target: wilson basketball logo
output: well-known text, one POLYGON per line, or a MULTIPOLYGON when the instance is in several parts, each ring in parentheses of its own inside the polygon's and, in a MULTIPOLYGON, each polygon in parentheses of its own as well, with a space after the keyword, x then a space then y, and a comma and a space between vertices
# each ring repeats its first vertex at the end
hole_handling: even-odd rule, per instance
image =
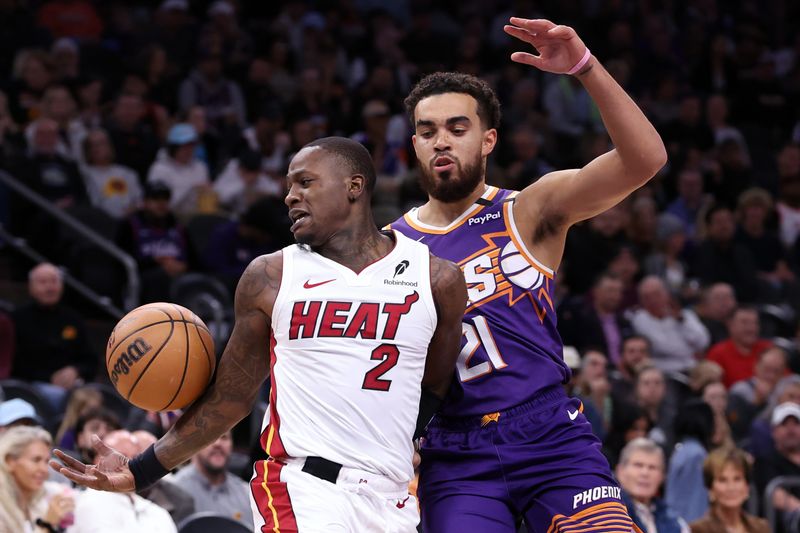
POLYGON ((131 367, 143 357, 148 352, 153 348, 143 338, 137 338, 127 346, 126 350, 119 355, 114 363, 110 378, 113 384, 116 385, 119 379, 120 374, 127 375, 130 371, 131 367))

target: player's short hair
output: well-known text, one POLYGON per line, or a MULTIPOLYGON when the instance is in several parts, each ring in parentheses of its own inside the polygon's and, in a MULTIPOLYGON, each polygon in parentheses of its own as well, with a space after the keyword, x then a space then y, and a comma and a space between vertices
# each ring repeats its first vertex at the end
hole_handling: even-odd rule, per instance
POLYGON ((436 72, 425 77, 417 83, 404 101, 406 111, 413 127, 415 118, 414 114, 416 106, 421 100, 430 96, 448 93, 457 93, 470 95, 478 102, 477 113, 486 129, 499 128, 501 116, 500 103, 494 91, 487 82, 477 77, 463 73, 451 72, 436 72))
POLYGON ((641 452, 650 455, 657 455, 660 457, 663 469, 665 460, 664 453, 661 447, 651 439, 644 437, 638 437, 626 444, 622 450, 620 456, 619 465, 624 466, 630 461, 632 455, 637 452, 641 452))
POLYGON ((364 177, 366 181, 365 187, 368 193, 371 193, 374 189, 376 181, 376 175, 374 166, 369 151, 360 143, 354 140, 344 137, 325 137, 308 143, 305 147, 318 147, 323 149, 339 158, 341 162, 347 166, 347 171, 352 175, 360 175, 364 177))

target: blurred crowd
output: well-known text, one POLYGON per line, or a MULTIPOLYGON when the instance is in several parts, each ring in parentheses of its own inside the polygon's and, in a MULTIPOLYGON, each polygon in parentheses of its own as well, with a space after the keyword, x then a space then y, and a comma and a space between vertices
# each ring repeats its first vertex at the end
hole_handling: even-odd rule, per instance
MULTIPOLYGON (((195 272, 212 276, 230 293, 250 259, 291 243, 283 197, 287 162, 305 143, 328 134, 353 137, 370 149, 378 175, 374 213, 381 226, 427 198, 418 185, 410 124, 401 104, 414 82, 429 71, 456 70, 482 76, 498 91, 503 113, 500 141, 487 167, 489 184, 520 190, 553 169, 580 166, 612 147, 596 108, 574 77, 549 75, 508 61, 516 45, 501 31, 510 14, 571 25, 654 123, 668 147, 669 163, 652 181, 619 205, 571 229, 557 278, 559 326, 574 375, 568 389, 583 400, 584 410, 617 472, 631 510, 645 531, 711 531, 695 521, 723 519, 733 507, 763 514, 765 488, 776 475, 800 475, 800 63, 800 4, 789 0, 559 0, 451 1, 299 0, 276 2, 229 0, 98 1, 84 0, 0 0, 0 149, 0 168, 58 209, 86 223, 135 258, 142 281, 140 302, 172 299, 176 282, 195 272), (733 497, 720 486, 730 478, 754 490, 733 497)), ((55 437, 31 430, 0 439, 3 460, 55 442, 79 456, 87 452, 85 427, 104 423, 114 442, 131 449, 164 431, 175 417, 102 411, 97 391, 84 398, 99 375, 100 357, 87 341, 83 316, 63 302, 62 270, 49 264, 33 265, 0 246, 28 282, 32 302, 0 311, 0 376, 29 383, 46 402, 26 419, 41 422, 55 437)), ((30 202, 0 182, 0 224, 86 284, 119 304, 123 273, 30 202)), ((61 520, 55 507, 81 520, 81 498, 33 486, 25 517, 0 505, 0 518, 61 520)), ((788 487, 771 491, 780 529, 797 532, 800 521, 800 489, 788 487)), ((179 522, 180 496, 171 495, 172 486, 195 482, 222 491, 218 474, 176 474, 160 504, 179 522)), ((108 508, 144 509, 147 505, 132 495, 130 501, 102 503, 108 508)), ((0 459, 2 491, 16 479, 0 459)), ((747 531, 759 531, 760 523, 748 514, 747 531)), ((234 443, 246 455, 252 442, 234 443)))

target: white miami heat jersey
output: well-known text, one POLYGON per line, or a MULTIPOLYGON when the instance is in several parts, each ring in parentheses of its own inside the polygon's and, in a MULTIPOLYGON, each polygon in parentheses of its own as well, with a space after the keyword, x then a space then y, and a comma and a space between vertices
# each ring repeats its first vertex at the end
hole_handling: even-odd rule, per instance
POLYGON ((427 350, 437 322, 430 281, 430 257, 428 247, 394 231, 395 247, 389 254, 357 273, 300 245, 293 245, 283 249, 283 273, 272 316, 270 409, 266 416, 268 425, 262 435, 262 446, 273 458, 318 456, 347 466, 386 476, 404 484, 412 478, 412 438, 417 416, 427 350))

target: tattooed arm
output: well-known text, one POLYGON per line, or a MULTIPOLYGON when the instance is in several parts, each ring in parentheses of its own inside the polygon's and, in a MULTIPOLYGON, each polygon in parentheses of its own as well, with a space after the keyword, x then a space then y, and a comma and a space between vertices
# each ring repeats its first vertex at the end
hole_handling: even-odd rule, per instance
MULTIPOLYGON (((232 427, 249 413, 259 388, 270 372, 268 352, 272 310, 282 274, 282 252, 256 258, 249 266, 238 283, 235 298, 235 325, 220 362, 214 382, 202 396, 155 445, 156 459, 168 470, 176 467, 213 442, 223 433, 232 427)), ((133 475, 128 467, 128 459, 95 438, 94 446, 99 455, 96 465, 86 465, 56 450, 56 454, 67 466, 51 462, 51 466, 76 482, 99 490, 126 491, 134 490, 133 475)))

